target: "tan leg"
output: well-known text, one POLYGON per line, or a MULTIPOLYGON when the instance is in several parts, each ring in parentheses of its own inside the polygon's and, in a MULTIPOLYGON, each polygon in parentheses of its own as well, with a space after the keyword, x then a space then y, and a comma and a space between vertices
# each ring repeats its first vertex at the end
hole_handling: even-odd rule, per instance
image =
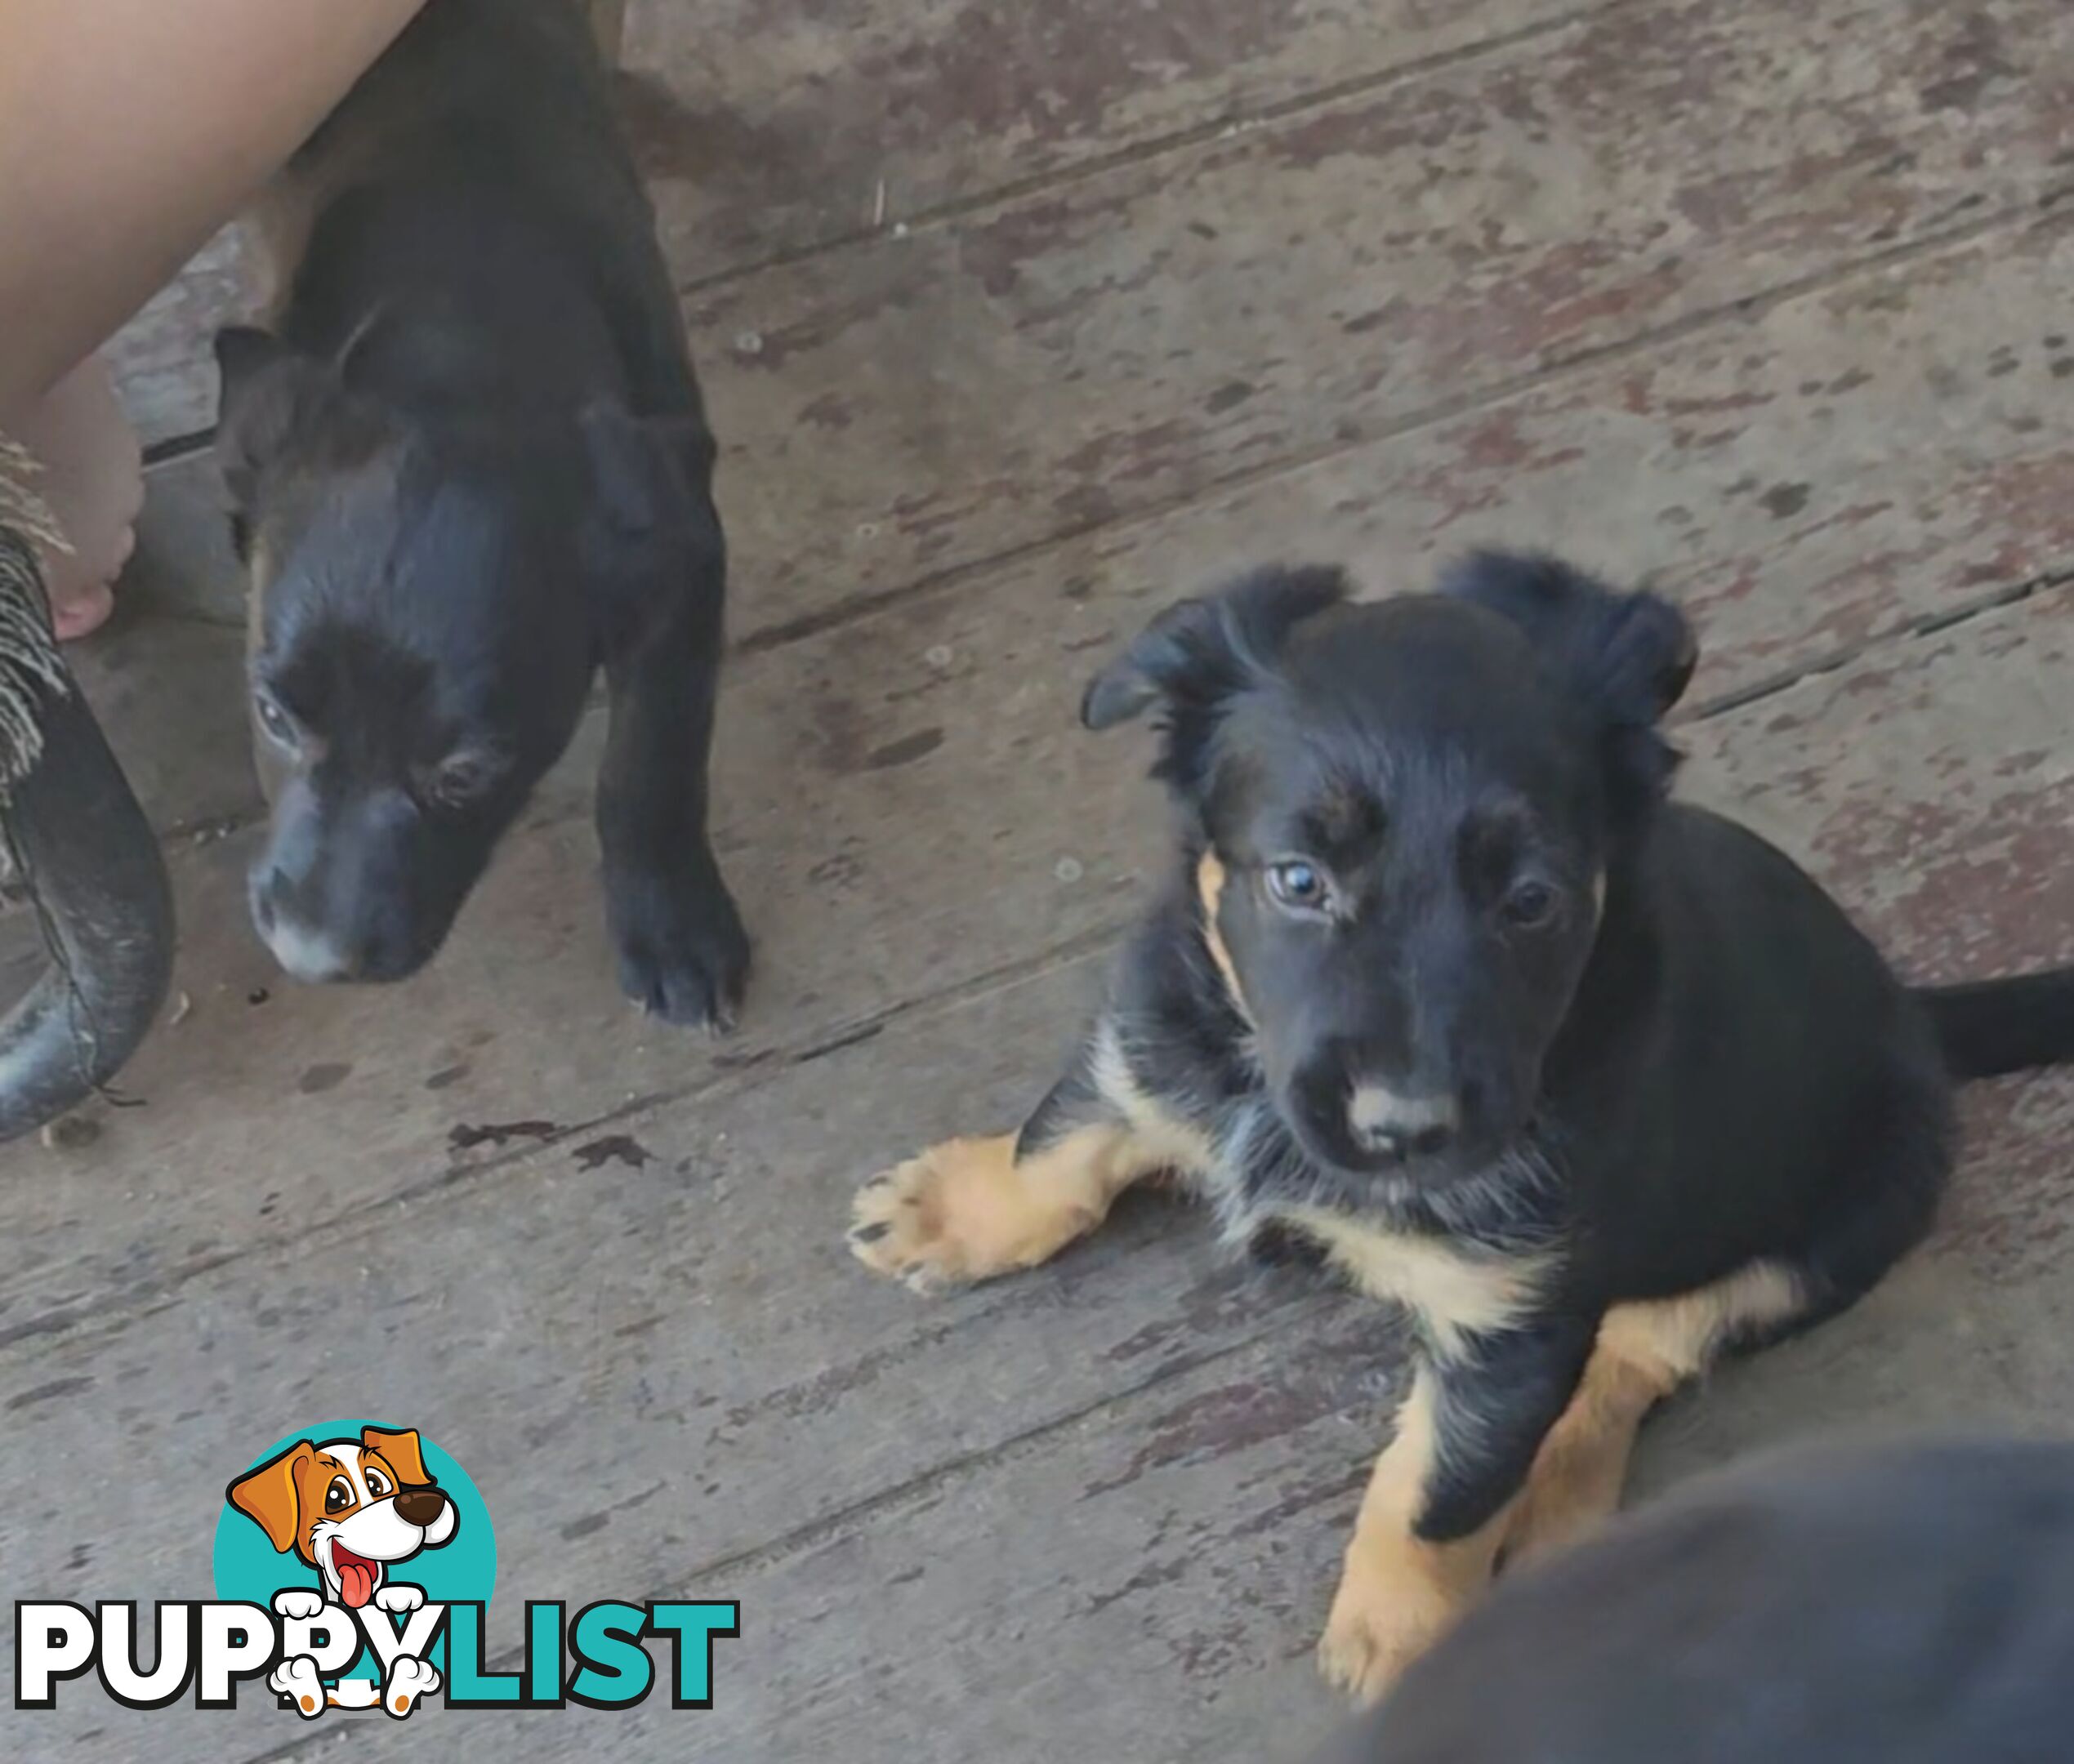
POLYGON ((1756 1263, 1715 1285, 1669 1300, 1618 1306, 1606 1315, 1581 1387, 1537 1454, 1525 1497, 1518 1508, 1505 1546, 1508 1562, 1525 1560, 1573 1542, 1617 1509, 1639 1428, 1656 1404, 1707 1368, 1727 1334, 1737 1327, 1777 1323, 1793 1316, 1804 1301, 1794 1276, 1775 1263, 1756 1263))
POLYGON ((1364 1704, 1374 1701, 1474 1602, 1488 1581, 1509 1525, 1510 1505, 1477 1532, 1442 1544, 1421 1539, 1413 1529, 1437 1468, 1436 1389, 1431 1373, 1421 1367, 1397 1417, 1394 1437, 1378 1460, 1365 1494, 1319 1650, 1321 1668, 1327 1678, 1364 1704))
POLYGON ((1098 1226, 1123 1190, 1171 1163, 1171 1148, 1119 1123, 1079 1128, 1019 1162, 1015 1135, 945 1141, 867 1184, 854 1198, 850 1240, 853 1253, 867 1265, 922 1291, 977 1281, 1041 1263, 1098 1226))
POLYGON ((1679 1379, 1628 1363, 1608 1350, 1602 1336, 1576 1396, 1537 1453, 1525 1495, 1517 1508, 1504 1546, 1507 1564, 1523 1561, 1575 1540, 1617 1509, 1636 1433, 1652 1407, 1675 1387, 1679 1379))

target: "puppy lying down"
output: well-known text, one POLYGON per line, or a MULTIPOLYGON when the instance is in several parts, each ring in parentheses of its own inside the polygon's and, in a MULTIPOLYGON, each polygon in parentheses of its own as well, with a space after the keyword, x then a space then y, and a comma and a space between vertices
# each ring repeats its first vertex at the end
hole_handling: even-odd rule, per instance
POLYGON ((1557 1562, 1509 1583, 1415 1669, 1366 1724, 1319 1756, 1316 1764, 2059 1764, 2074 1748, 2074 1446, 1994 1441, 1805 1451, 1703 1481, 1557 1562))
POLYGON ((1776 849, 1724 818, 1666 800, 1675 759, 1659 727, 1693 671, 1696 644, 1678 610, 1649 593, 1619 594, 1547 559, 1483 555, 1455 569, 1436 593, 1354 605, 1337 570, 1271 568, 1161 615, 1088 691, 1084 720, 1098 729, 1156 709, 1162 777, 1180 810, 1180 846, 1165 888, 1123 951, 1077 1057, 1016 1134, 948 1141, 867 1185, 856 1199, 851 1244, 865 1263, 924 1290, 1034 1266, 1095 1227, 1126 1186, 1170 1172, 1211 1205, 1231 1241, 1291 1240, 1367 1293, 1407 1307, 1416 1343, 1412 1374, 1362 1506, 1321 1648, 1329 1677, 1372 1699, 1471 1603, 1498 1565, 1559 1544, 1617 1506, 1636 1427, 1656 1403, 1718 1356, 1809 1327, 1855 1302, 1926 1232, 1951 1158, 1951 1080, 2074 1056, 2074 973, 1932 991, 1907 988, 1825 893, 1776 849))

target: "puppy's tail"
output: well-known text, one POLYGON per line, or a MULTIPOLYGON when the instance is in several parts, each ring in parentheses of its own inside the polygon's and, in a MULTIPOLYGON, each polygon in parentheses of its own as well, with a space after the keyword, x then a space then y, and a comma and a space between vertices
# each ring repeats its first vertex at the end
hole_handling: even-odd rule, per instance
POLYGON ((1915 996, 1927 1010, 1948 1069, 1958 1079, 1981 1078, 2074 1061, 2074 966, 2000 979, 1916 989, 1915 996))

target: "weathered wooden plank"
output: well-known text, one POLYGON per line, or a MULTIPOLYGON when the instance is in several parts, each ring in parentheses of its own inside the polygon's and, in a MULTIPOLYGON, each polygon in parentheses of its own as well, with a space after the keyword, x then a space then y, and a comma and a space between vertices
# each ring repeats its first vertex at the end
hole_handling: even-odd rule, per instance
MULTIPOLYGON (((1046 1276, 930 1306, 856 1268, 841 1237, 847 1192, 861 1172, 981 1108, 1014 1113, 1086 982, 1085 964, 963 1004, 702 1107, 627 1123, 622 1135, 541 1152, 498 1178, 368 1207, 317 1240, 290 1227, 268 1255, 203 1273, 165 1308, 93 1323, 65 1343, 18 1343, 0 1356, 0 1394, 10 1421, 0 1463, 22 1496, 0 1518, 11 1584, 57 1587, 82 1543, 109 1588, 204 1587, 226 1452, 343 1405, 416 1419, 467 1463, 497 1516, 502 1586, 570 1590, 598 1575, 639 1591, 658 1572, 653 1547, 667 1537, 678 1561, 733 1557, 1082 1410, 1243 1343, 1317 1297, 1233 1270, 1199 1222, 1180 1228, 1157 1201, 1133 1208, 1117 1233, 1046 1276), (141 1486, 118 1488, 116 1441, 158 1466, 141 1486)), ((230 1171, 181 1170, 216 1187, 216 1213, 291 1214, 305 1198, 277 1143, 230 1171)), ((167 1735, 174 1757, 221 1740, 167 1735)))
POLYGON ((898 224, 1005 187, 1026 187, 1183 133, 1369 82, 1438 59, 1541 35, 1598 7, 1579 0, 1479 0, 1454 7, 1394 0, 1352 8, 1310 0, 1265 8, 1243 0, 1172 0, 1123 7, 1086 0, 1033 9, 1005 0, 937 0, 890 7, 875 0, 765 6, 743 0, 694 7, 650 2, 629 16, 624 114, 658 205, 670 259, 685 278, 898 224))
MULTIPOLYGON (((1674 557, 1709 643, 1705 696, 2070 563, 2074 443, 2046 339, 2074 261, 2067 230, 2052 226, 1778 306, 1746 327, 1688 339, 1658 359, 1618 365, 1402 443, 1005 568, 957 592, 891 607, 851 626, 743 657, 724 705, 717 791, 724 846, 764 956, 744 1039, 727 1058, 812 1045, 899 1004, 1009 970, 1117 923, 1161 835, 1161 814, 1129 740, 1082 736, 1073 706, 1094 662, 1175 589, 1245 556, 1304 550, 1354 556, 1373 588, 1425 578, 1425 551, 1484 537, 1563 544, 1624 574, 1674 557)), ((42 1267, 27 1287, 0 1275, 16 1319, 140 1272, 123 1254, 88 1279, 37 1243, 48 1222, 118 1169, 221 1167, 290 1098, 301 1129, 335 1143, 325 1192, 342 1206, 386 1190, 393 1165, 432 1166, 470 1098, 533 1097, 538 1116, 569 1125, 713 1078, 708 1051, 632 1018, 618 999, 599 926, 586 804, 595 722, 436 965, 408 995, 419 1040, 398 1043, 393 993, 310 992, 283 986, 246 928, 240 876, 250 838, 203 849, 181 862, 185 987, 212 1026, 157 1037, 125 1077, 150 1111, 109 1115, 106 1143, 21 1219, 14 1267, 42 1267), (500 1017, 537 1014, 546 998, 558 1031, 551 1045, 489 1035, 500 1017), (430 1071, 466 1062, 470 1091, 426 1092, 430 1071), (351 1062, 352 1082, 305 1096, 307 1074, 351 1062), (272 993, 261 1016, 237 1003, 256 987, 272 993)), ((158 1194, 158 1243, 193 1242, 208 1202, 174 1187, 158 1194)), ((241 739, 242 698, 226 697, 214 741, 241 739)), ((171 741, 162 724, 124 752, 171 741)))
POLYGON ((975 212, 951 223, 771 270, 694 296, 689 310, 727 457, 720 490, 742 550, 737 629, 783 628, 934 573, 1159 508, 1206 487, 1462 408, 1564 359, 1610 347, 2036 198, 2074 174, 2074 14, 2053 0, 2005 0, 1960 16, 1943 6, 1862 0, 1764 0, 1732 9, 1689 0, 1593 19, 1552 39, 975 212), (2015 42, 2024 44, 2023 77, 1993 72, 2015 42))
MULTIPOLYGON (((950 648, 957 674, 995 675, 951 697, 950 715, 1044 719, 1056 734, 1104 633, 1120 638, 1160 599, 1248 560, 1275 556, 1349 558, 1376 590, 1424 584, 1442 557, 1479 542, 1552 547, 1626 579, 1653 576, 1689 605, 1706 636, 1696 702, 1737 691, 2074 563, 2074 411, 2063 390, 2074 361, 2063 292, 2074 279, 2074 224, 2057 217, 1808 295, 1621 361, 1563 374, 1461 416, 1034 555, 898 609, 735 664, 720 730, 724 795, 732 804, 791 795, 760 757, 769 724, 803 721, 802 701, 836 688, 815 740, 877 751, 934 724, 951 754, 970 749, 970 723, 909 719, 913 706, 943 702, 948 686, 930 653, 950 648)), ((181 659, 216 684, 131 681, 135 711, 114 706, 113 734, 160 826, 190 826, 253 804, 248 768, 225 759, 243 737, 238 633, 180 636, 181 659), (177 726, 157 706, 166 693, 177 698, 177 726)), ((136 589, 146 601, 235 625, 242 617, 238 581, 221 538, 213 467, 198 458, 154 473, 136 589)), ((770 539, 738 522, 738 603, 752 619, 770 539)), ((158 665, 152 639, 86 654, 117 679, 158 665)), ((839 792, 814 804, 817 829, 845 822, 839 792)), ((905 835, 877 822, 844 831, 868 842, 905 835)), ((1023 805, 1026 817, 1063 813, 1040 798, 1023 805)), ((785 821, 756 837, 801 838, 785 821)))
MULTIPOLYGON (((1342 1716, 1309 1660, 1361 1483, 1382 1432, 1394 1356, 1389 1333, 1353 1302, 1340 1300, 1064 1423, 1028 1433, 995 1451, 741 1561, 716 1564, 693 1541, 710 1502, 691 1493, 699 1476, 726 1477, 730 1453, 642 1450, 671 1481, 636 1508, 649 1463, 605 1464, 563 1450, 561 1427, 521 1431, 515 1417, 464 1448, 497 1518, 503 1608, 491 1615, 497 1643, 511 1645, 520 1590, 635 1586, 657 1596, 734 1597, 743 1605, 743 1636, 719 1655, 715 1708, 694 1717, 654 1706, 607 1719, 570 1713, 481 1720, 421 1711, 421 1730, 295 1736, 385 1757, 431 1742, 457 1764, 565 1757, 576 1745, 604 1742, 631 1755, 722 1760, 838 1754, 862 1764, 946 1764, 980 1756, 1011 1764, 1082 1753, 1165 1764, 1213 1755, 1296 1760, 1342 1716), (578 1491, 619 1508, 602 1528, 563 1520, 578 1491)), ((2012 1290, 1938 1256, 1911 1266, 1853 1315, 1813 1337, 1724 1372, 1652 1427, 1638 1460, 1638 1498, 1745 1453, 1840 1428, 1884 1432, 1987 1425, 2024 1430, 2074 1404, 2074 1365, 2063 1346, 2074 1311, 2058 1287, 2012 1290)), ((1004 1383, 1060 1365, 1064 1320, 1053 1316, 989 1342, 1004 1383)), ((252 1757, 281 1739, 286 1718, 265 1710, 232 1723, 238 1746, 210 1754, 252 1757)), ((136 1717, 82 1699, 47 1724, 123 1732, 136 1717)), ((168 1730, 159 1742, 176 1761, 202 1740, 168 1730)), ((919 1382, 938 1368, 937 1349, 910 1369, 919 1382)), ((189 1479, 185 1451, 173 1457, 176 1490, 189 1479)), ((216 1492, 198 1462, 196 1498, 216 1492)))
MULTIPOLYGON (((589 1731, 593 1739, 702 1760, 839 1753, 861 1764, 951 1764, 979 1756, 1010 1764, 1077 1755, 1170 1763, 1218 1757, 1299 1764, 1345 1715, 1317 1677, 1309 1657, 1377 1437, 1381 1359, 1353 1313, 1305 1325, 992 1463, 942 1493, 880 1512, 724 1584, 743 1603, 745 1633, 713 1711, 694 1727, 653 1708, 589 1731)), ((1854 1316, 1809 1339, 1725 1372, 1644 1437, 1637 1481, 1646 1490, 1829 1428, 1912 1430, 1931 1423, 2028 1428, 2074 1405, 2074 1368, 2062 1344, 2073 1309, 2061 1294, 2018 1295, 1935 1263, 1911 1270, 1854 1316)), ((449 1722, 455 1764, 555 1757, 569 1738, 551 1716, 504 1735, 449 1722)), ((667 1575, 673 1591, 720 1591, 711 1577, 667 1575)))
MULTIPOLYGON (((1163 0, 1156 7, 1019 7, 1001 0, 946 0, 891 7, 862 0, 823 3, 636 4, 609 0, 593 6, 601 42, 621 48, 622 118, 656 201, 665 249, 685 279, 726 273, 878 227, 1006 185, 1024 185, 1217 120, 1283 105, 1313 92, 1386 80, 1391 72, 1492 41, 1530 38, 1591 7, 1595 0, 1480 0, 1456 7, 1396 0, 1351 10, 1320 0, 1263 8, 1243 0, 1163 0)), ((226 233, 109 346, 130 408, 149 441, 197 432, 214 420, 208 336, 242 310, 234 238, 226 233)))

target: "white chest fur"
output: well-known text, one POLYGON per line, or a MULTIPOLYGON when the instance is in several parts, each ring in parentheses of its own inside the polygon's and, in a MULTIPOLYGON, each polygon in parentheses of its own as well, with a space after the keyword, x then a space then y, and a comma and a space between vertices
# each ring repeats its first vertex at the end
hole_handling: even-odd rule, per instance
POLYGON ((1392 1231, 1327 1209, 1300 1207, 1277 1209, 1275 1215, 1321 1243, 1335 1266, 1366 1294, 1403 1304, 1414 1314, 1424 1334, 1443 1352, 1459 1351, 1465 1334, 1499 1331, 1518 1322, 1532 1310, 1551 1267, 1546 1254, 1507 1255, 1461 1250, 1443 1237, 1392 1231))

